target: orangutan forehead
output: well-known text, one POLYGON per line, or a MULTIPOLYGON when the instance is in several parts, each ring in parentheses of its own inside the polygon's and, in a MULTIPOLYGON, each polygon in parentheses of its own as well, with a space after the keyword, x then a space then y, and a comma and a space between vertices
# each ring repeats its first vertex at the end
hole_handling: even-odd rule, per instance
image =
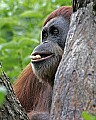
POLYGON ((56 17, 61 16, 64 18, 70 19, 70 17, 72 13, 72 7, 67 6, 63 6, 55 10, 51 13, 49 15, 45 21, 44 23, 44 27, 47 23, 47 22, 56 17))
POLYGON ((58 26, 61 26, 65 23, 63 22, 67 20, 66 19, 64 20, 65 19, 61 16, 57 16, 59 17, 56 17, 47 22, 47 24, 43 27, 45 28, 49 27, 53 25, 56 26, 54 25, 58 26))

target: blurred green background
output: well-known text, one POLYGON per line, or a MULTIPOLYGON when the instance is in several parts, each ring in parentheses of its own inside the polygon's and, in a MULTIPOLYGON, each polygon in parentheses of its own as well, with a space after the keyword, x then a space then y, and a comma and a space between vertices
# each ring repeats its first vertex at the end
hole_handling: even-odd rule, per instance
POLYGON ((55 9, 61 6, 68 5, 68 6, 71 5, 71 0, 30 0, 0 0, 0 62, 2 62, 3 66, 4 69, 10 79, 10 80, 14 81, 20 73, 25 66, 30 62, 29 56, 34 48, 34 47, 38 45, 40 40, 40 34, 42 27, 42 26, 47 15, 55 9))

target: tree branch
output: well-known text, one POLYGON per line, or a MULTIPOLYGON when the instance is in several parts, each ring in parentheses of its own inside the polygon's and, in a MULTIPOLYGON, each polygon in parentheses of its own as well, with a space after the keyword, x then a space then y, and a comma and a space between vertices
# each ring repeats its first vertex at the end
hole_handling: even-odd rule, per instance
POLYGON ((2 75, 0 78, 0 85, 5 86, 6 90, 7 88, 7 93, 5 101, 2 107, 0 107, 0 120, 6 120, 4 119, 9 120, 29 120, 24 109, 22 107, 19 101, 16 97, 13 90, 12 86, 9 79, 6 75, 4 71, 3 70, 2 75))

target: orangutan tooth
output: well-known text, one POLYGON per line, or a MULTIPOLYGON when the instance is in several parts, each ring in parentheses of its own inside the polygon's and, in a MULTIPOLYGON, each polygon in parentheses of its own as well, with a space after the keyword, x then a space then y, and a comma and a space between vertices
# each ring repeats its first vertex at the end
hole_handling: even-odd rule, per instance
POLYGON ((42 57, 39 55, 35 55, 37 56, 33 55, 32 54, 31 59, 36 60, 36 59, 40 59, 42 57))
POLYGON ((36 55, 36 58, 40 59, 42 57, 40 55, 36 55))

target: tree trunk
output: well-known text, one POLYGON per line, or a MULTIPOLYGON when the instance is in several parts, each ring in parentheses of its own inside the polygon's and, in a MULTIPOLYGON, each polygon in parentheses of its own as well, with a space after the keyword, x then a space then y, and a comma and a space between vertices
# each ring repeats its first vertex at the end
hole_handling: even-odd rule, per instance
POLYGON ((0 78, 0 85, 5 86, 7 90, 7 94, 6 99, 2 107, 0 107, 0 120, 29 120, 26 114, 24 109, 22 107, 19 101, 16 97, 13 90, 12 86, 9 80, 9 79, 4 72, 2 72, 2 76, 0 78))
MULTIPOLYGON (((51 111, 50 120, 82 120, 81 113, 82 115, 82 111, 88 111, 93 114, 96 115, 96 13, 95 8, 93 2, 90 2, 90 4, 88 4, 84 7, 78 10, 72 16, 69 33, 68 33, 66 45, 64 52, 64 54, 56 74, 53 93, 52 107, 51 111)), ((73 7, 73 12, 74 10, 74 5, 73 7)), ((85 0, 80 0, 83 1, 85 0)), ((78 6, 81 7, 83 6, 78 6)))

